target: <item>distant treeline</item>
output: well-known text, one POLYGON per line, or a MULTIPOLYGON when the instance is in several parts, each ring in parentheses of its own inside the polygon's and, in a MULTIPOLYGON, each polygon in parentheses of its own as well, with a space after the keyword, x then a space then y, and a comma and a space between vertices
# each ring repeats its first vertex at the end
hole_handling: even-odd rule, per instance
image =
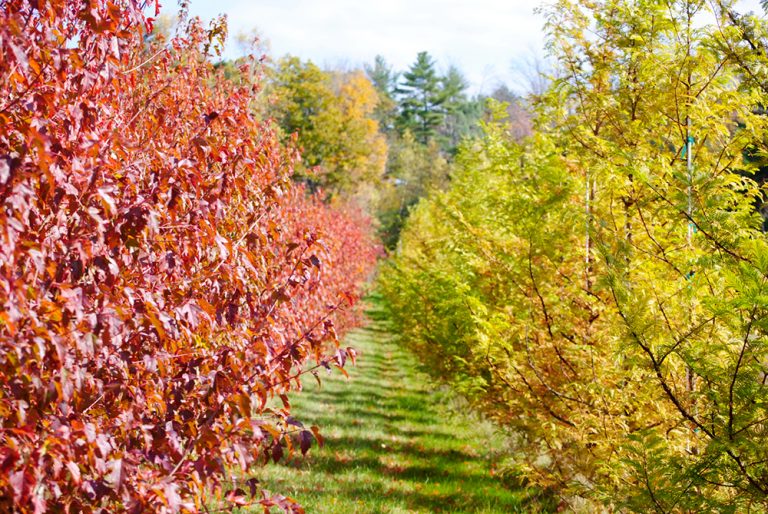
MULTIPOLYGON (((280 128, 283 141, 293 145, 302 154, 297 176, 314 190, 323 190, 329 200, 335 197, 353 198, 377 218, 381 237, 388 248, 394 248, 404 221, 411 207, 431 189, 446 189, 451 178, 453 161, 462 142, 482 134, 481 123, 490 119, 489 99, 506 103, 507 129, 516 140, 530 133, 531 122, 522 98, 502 83, 490 94, 469 95, 469 82, 458 68, 450 66, 441 74, 434 59, 426 52, 420 52, 407 71, 394 70, 381 55, 361 70, 323 69, 311 61, 292 56, 262 60, 267 92, 256 106, 265 117, 273 118, 280 128)), ((218 66, 228 78, 238 81, 253 79, 240 75, 240 60, 219 62, 218 66)))

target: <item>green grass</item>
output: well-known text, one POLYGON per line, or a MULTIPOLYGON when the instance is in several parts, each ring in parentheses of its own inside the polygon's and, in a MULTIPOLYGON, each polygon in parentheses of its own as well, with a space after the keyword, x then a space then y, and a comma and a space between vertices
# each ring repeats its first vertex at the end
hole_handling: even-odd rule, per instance
POLYGON ((397 346, 387 331, 385 321, 379 319, 349 335, 344 344, 359 350, 358 366, 348 366, 349 381, 336 371, 324 378, 322 387, 307 379, 303 393, 292 396, 293 414, 306 425, 317 424, 325 438, 325 448, 313 447, 306 457, 297 456, 279 465, 270 465, 262 469, 261 485, 271 492, 293 497, 303 505, 308 513, 348 513, 465 512, 502 513, 548 511, 535 493, 503 480, 493 470, 504 454, 503 441, 488 424, 462 412, 461 403, 447 392, 434 386, 426 375, 419 372, 413 358, 397 346))

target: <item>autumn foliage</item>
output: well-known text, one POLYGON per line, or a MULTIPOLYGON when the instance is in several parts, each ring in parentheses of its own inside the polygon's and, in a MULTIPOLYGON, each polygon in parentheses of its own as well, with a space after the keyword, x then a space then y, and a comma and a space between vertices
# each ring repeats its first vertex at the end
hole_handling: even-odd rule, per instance
POLYGON ((665 0, 560 0, 545 9, 555 73, 551 87, 536 99, 534 133, 523 142, 513 141, 503 123, 488 123, 483 138, 460 151, 448 190, 430 194, 411 213, 390 266, 382 271, 382 287, 397 329, 434 375, 458 388, 477 408, 509 430, 515 455, 506 472, 519 474, 529 483, 556 491, 565 506, 577 512, 768 512, 768 240, 764 231, 766 188, 756 179, 765 172, 768 25, 754 16, 738 16, 731 1, 665 0))
POLYGON ((343 365, 354 353, 338 346, 337 333, 356 321, 352 309, 358 284, 368 274, 376 254, 365 223, 357 213, 324 205, 290 181, 296 155, 280 146, 270 123, 255 119, 249 106, 257 87, 232 85, 216 76, 206 54, 225 29, 206 30, 193 19, 182 36, 168 43, 144 40, 150 22, 141 3, 128 0, 79 2, 7 0, 0 7, 0 455, 0 512, 197 512, 221 497, 231 504, 253 502, 300 511, 289 499, 262 491, 248 472, 253 464, 307 449, 320 434, 291 417, 286 392, 299 387, 303 374, 343 365), (225 476, 238 468, 239 483, 225 476))

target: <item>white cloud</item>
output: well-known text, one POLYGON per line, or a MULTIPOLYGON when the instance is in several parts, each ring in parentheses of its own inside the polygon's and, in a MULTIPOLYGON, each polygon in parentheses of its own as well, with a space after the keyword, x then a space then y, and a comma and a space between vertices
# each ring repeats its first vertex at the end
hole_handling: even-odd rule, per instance
MULTIPOLYGON (((512 71, 513 62, 525 60, 532 53, 541 55, 544 40, 542 15, 533 14, 538 2, 519 0, 365 0, 327 0, 322 2, 315 0, 192 0, 191 12, 206 19, 222 13, 228 14, 231 35, 257 28, 270 41, 274 55, 279 56, 288 53, 329 66, 342 63, 348 66, 360 66, 380 54, 397 69, 404 70, 414 61, 417 53, 426 50, 437 59, 439 67, 446 68, 450 63, 458 66, 473 84, 473 91, 486 90, 503 81, 514 87, 515 75, 512 71)), ((739 3, 740 10, 761 12, 758 0, 744 0, 739 3)), ((236 50, 230 45, 230 57, 236 50)))
MULTIPOLYGON (((375 55, 380 54, 397 69, 406 69, 414 60, 419 51, 427 51, 437 59, 440 67, 444 68, 451 64, 458 66, 473 84, 476 91, 484 81, 490 87, 489 78, 512 81, 510 70, 513 59, 532 48, 540 48, 543 42, 542 31, 543 20, 532 13, 536 3, 526 1, 476 0, 471 2, 460 0, 389 0, 375 1, 331 0, 323 2, 307 0, 271 0, 255 1, 233 0, 192 0, 191 13, 207 19, 222 13, 228 14, 231 35, 257 28, 270 42, 275 56, 290 53, 323 64, 333 65, 339 63, 356 66, 372 61, 375 55)), ((236 50, 230 45, 230 57, 236 50)))

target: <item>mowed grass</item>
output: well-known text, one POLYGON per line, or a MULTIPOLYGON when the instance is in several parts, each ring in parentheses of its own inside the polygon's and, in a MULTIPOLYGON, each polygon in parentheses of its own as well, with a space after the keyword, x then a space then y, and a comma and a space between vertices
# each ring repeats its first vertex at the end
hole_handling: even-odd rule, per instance
POLYGON ((350 334, 344 344, 359 350, 357 366, 348 366, 349 380, 337 372, 323 378, 322 388, 310 379, 306 381, 304 392, 292 396, 293 414, 306 425, 318 425, 326 441, 323 449, 314 445, 306 457, 296 456, 278 465, 271 464, 262 469, 261 483, 267 490, 295 498, 311 513, 411 513, 468 512, 499 513, 551 511, 545 501, 530 491, 503 480, 494 470, 503 453, 503 443, 488 424, 461 412, 460 403, 447 392, 436 388, 427 376, 419 372, 412 357, 394 343, 383 319, 350 334))

